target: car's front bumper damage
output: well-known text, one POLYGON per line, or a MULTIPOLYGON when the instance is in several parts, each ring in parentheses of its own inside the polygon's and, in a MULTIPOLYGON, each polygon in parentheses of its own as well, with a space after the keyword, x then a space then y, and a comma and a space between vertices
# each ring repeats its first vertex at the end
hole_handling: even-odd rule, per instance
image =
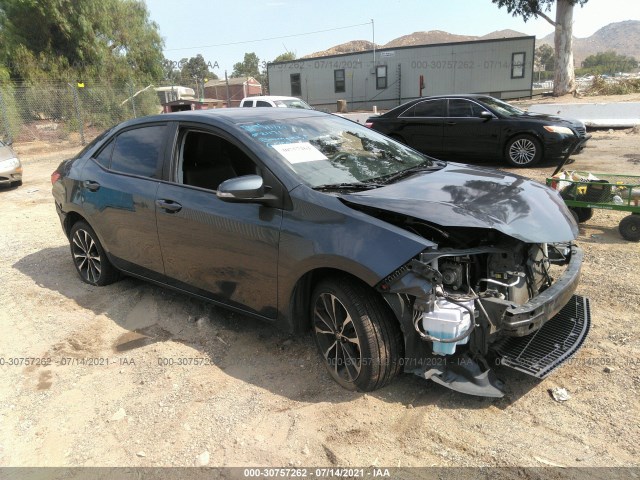
MULTIPOLYGON (((433 337, 416 334, 420 322, 416 320, 416 312, 433 303, 439 277, 435 263, 424 263, 414 259, 410 268, 397 272, 380 285, 382 291, 386 290, 385 297, 398 316, 403 327, 406 351, 405 370, 462 393, 491 397, 503 397, 504 385, 497 377, 492 367, 500 365, 512 368, 537 378, 543 378, 573 355, 580 348, 588 333, 591 321, 588 300, 575 294, 580 276, 583 254, 577 246, 570 245, 564 271, 553 283, 522 304, 497 296, 478 296, 475 301, 474 327, 469 339, 457 344, 453 354, 443 354, 441 349, 434 347, 433 337)), ((483 254, 494 255, 499 249, 485 248, 483 254)), ((473 256, 484 249, 468 250, 473 256)), ((436 252, 421 258, 431 260, 436 252)))

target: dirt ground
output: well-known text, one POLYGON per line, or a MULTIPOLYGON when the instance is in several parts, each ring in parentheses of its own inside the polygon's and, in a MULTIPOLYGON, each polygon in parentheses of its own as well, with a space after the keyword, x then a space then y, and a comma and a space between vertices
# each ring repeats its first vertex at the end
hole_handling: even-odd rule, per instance
MULTIPOLYGON (((586 254, 579 293, 591 298, 593 325, 586 343, 574 360, 540 382, 503 367, 497 373, 507 384, 507 396, 496 400, 462 395, 411 375, 403 375, 387 388, 368 394, 348 392, 329 380, 309 335, 291 338, 259 322, 130 277, 108 287, 91 287, 78 280, 54 207, 49 176, 61 160, 76 150, 68 149, 54 153, 19 147, 25 169, 23 187, 0 190, 0 326, 0 466, 230 466, 566 466, 638 466, 640 455, 640 244, 623 241, 616 228, 624 214, 600 209, 580 230, 579 242, 586 254), (557 403, 548 392, 555 386, 566 388, 572 398, 557 403)), ((570 169, 640 175, 639 130, 598 131, 570 169)), ((519 172, 541 181, 553 171, 551 165, 519 172)))

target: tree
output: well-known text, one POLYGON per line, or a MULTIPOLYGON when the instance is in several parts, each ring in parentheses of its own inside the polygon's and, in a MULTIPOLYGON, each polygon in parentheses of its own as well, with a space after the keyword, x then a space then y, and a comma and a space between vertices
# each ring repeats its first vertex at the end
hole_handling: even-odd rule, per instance
POLYGON ((282 62, 295 60, 297 57, 295 52, 292 52, 288 51, 284 53, 277 56, 273 61, 274 63, 277 62, 282 62))
POLYGON ((157 24, 151 21, 145 3, 140 0, 103 0, 99 2, 48 0, 0 0, 0 62, 10 66, 10 75, 13 80, 35 81, 42 80, 53 81, 98 80, 121 84, 133 81, 144 83, 162 78, 163 44, 157 24))
POLYGON ((583 68, 588 70, 594 74, 609 74, 611 75, 620 72, 628 72, 638 67, 638 61, 633 57, 623 55, 619 55, 614 51, 608 51, 606 52, 600 52, 594 55, 588 56, 583 62, 583 68))
POLYGON ((521 16, 525 22, 532 17, 536 18, 541 17, 555 27, 554 40, 555 48, 554 96, 560 96, 575 91, 575 77, 573 61, 573 47, 572 43, 573 9, 575 5, 584 5, 588 0, 491 0, 500 7, 506 7, 508 12, 515 16, 521 16), (556 2, 556 9, 555 22, 545 12, 549 12, 554 2, 556 2))
POLYGON ((535 58, 536 64, 541 71, 553 71, 555 64, 554 60, 555 54, 553 47, 547 44, 543 44, 535 50, 535 58))
POLYGON ((232 73, 231 77, 251 76, 257 79, 260 75, 259 67, 260 63, 260 60, 254 52, 249 53, 245 53, 243 62, 239 62, 234 64, 232 73))

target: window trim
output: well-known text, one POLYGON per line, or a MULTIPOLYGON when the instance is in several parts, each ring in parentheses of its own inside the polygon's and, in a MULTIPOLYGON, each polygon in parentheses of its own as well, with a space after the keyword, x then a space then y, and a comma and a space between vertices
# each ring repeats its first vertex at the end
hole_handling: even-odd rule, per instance
POLYGON ((518 79, 525 78, 526 56, 526 52, 513 52, 511 60, 511 79, 518 79), (521 69, 520 74, 516 75, 517 71, 516 69, 521 69), (517 63, 517 57, 521 57, 521 61, 517 63))
POLYGON ((376 77, 376 89, 379 90, 383 90, 388 88, 388 70, 387 65, 378 65, 377 64, 375 73, 376 77), (380 69, 384 69, 384 75, 379 75, 380 69), (380 82, 383 78, 384 80, 384 85, 380 87, 380 82))
POLYGON ((345 69, 335 69, 334 72, 334 93, 345 93, 346 91, 346 78, 345 69), (342 85, 341 90, 338 83, 339 81, 337 77, 338 72, 342 72, 342 77, 341 81, 342 85))

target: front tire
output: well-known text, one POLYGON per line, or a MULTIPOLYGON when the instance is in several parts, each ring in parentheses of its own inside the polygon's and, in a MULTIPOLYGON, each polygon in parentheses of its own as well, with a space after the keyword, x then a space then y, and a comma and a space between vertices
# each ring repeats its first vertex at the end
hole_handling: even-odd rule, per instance
POLYGON ((101 286, 108 285, 119 279, 119 273, 111 263, 108 258, 94 231, 89 225, 82 221, 78 221, 72 227, 70 231, 70 245, 73 262, 76 269, 80 277, 84 282, 92 285, 101 286))
POLYGON ((505 160, 512 166, 523 168, 531 167, 537 164, 542 158, 542 147, 539 141, 531 135, 517 135, 508 141, 505 150, 505 160))
POLYGON ((311 304, 312 326, 317 347, 332 378, 343 387, 350 390, 372 391, 382 387, 392 381, 401 370, 402 346, 402 335, 398 325, 388 308, 380 297, 367 286, 345 277, 322 280, 313 291, 311 304))

